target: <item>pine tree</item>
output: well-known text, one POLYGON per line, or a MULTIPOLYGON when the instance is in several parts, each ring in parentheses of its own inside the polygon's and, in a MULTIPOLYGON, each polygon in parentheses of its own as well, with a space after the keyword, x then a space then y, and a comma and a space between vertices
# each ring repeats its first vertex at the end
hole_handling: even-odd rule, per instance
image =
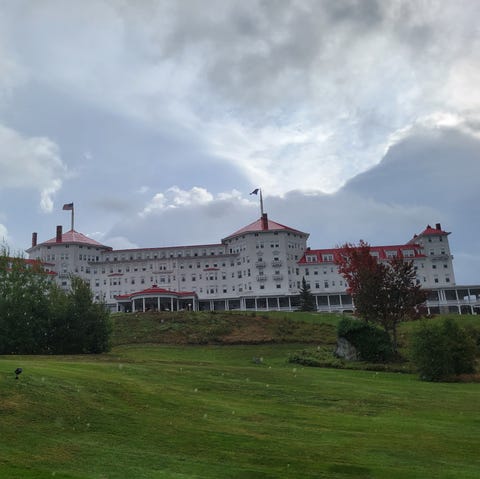
POLYGON ((300 290, 300 311, 316 311, 315 303, 315 299, 304 277, 302 279, 302 286, 300 290))

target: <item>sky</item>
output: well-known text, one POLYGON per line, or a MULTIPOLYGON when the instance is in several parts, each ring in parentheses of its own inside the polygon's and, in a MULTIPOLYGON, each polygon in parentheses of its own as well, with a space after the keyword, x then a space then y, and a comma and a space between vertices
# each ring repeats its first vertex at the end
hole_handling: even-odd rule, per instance
POLYGON ((215 243, 260 216, 258 196, 248 194, 261 187, 268 218, 310 234, 309 247, 326 248, 362 239, 374 245, 404 244, 430 224, 440 223, 450 234, 457 284, 480 284, 480 0, 207 0, 83 0, 77 3, 60 0, 0 0, 0 237, 16 252, 31 246, 31 233, 36 230, 40 242, 54 237, 56 224, 70 230, 70 214, 62 209, 63 203, 75 203, 75 229, 113 248, 147 247, 215 243))

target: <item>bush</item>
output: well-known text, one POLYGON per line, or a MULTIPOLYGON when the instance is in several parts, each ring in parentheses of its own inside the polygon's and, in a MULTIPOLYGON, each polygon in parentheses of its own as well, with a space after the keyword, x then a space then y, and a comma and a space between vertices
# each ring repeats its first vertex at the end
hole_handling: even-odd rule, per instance
POLYGON ((71 290, 66 293, 56 288, 51 291, 51 328, 50 332, 51 342, 51 352, 58 354, 102 353, 110 349, 109 341, 112 327, 109 313, 104 304, 93 302, 93 296, 89 286, 85 281, 77 277, 71 277, 71 290))
POLYGON ((452 319, 448 318, 439 324, 423 321, 418 329, 413 332, 411 344, 411 357, 423 381, 440 381, 462 374, 469 374, 475 372, 475 366, 476 346, 474 338, 470 336, 452 319))
POLYGON ((383 330, 373 324, 351 318, 345 317, 339 323, 337 329, 337 337, 344 338, 354 346, 360 355, 361 360, 369 362, 387 362, 393 359, 394 355, 392 344, 389 335, 383 330))

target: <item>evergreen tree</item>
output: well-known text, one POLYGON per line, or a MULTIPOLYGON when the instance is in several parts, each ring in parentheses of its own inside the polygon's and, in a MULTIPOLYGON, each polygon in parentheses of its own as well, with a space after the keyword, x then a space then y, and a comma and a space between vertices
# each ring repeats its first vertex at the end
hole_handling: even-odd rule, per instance
POLYGON ((315 302, 315 298, 311 292, 310 288, 303 276, 302 281, 302 286, 300 290, 300 311, 316 311, 315 302))
POLYGON ((104 304, 94 303, 93 295, 89 286, 85 281, 77 277, 71 277, 71 291, 63 295, 57 291, 56 296, 59 301, 56 306, 56 312, 53 327, 54 332, 53 337, 54 348, 57 353, 100 353, 108 350, 111 327, 109 313, 104 304))

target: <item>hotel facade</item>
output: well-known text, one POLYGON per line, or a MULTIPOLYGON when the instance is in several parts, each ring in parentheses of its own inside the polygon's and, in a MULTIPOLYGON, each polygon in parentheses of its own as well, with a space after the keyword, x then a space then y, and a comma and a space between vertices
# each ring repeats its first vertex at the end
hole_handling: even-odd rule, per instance
MULTIPOLYGON (((57 226, 56 236, 44 242, 37 242, 37 233, 32 233, 32 245, 27 251, 30 259, 38 259, 45 263, 61 288, 69 289, 71 275, 77 275, 88 282, 97 301, 103 301, 114 311, 179 310, 248 310, 252 311, 281 310, 291 311, 298 308, 301 285, 304 277, 311 290, 318 311, 343 312, 352 311, 354 306, 343 277, 339 273, 335 261, 338 249, 313 249, 307 245, 309 234, 270 220, 264 212, 259 219, 222 239, 219 243, 199 245, 114 250, 72 229, 64 233, 61 226, 57 226)), ((398 255, 413 262, 416 273, 416 280, 428 293, 427 307, 430 313, 480 313, 480 286, 456 286, 453 264, 448 238, 449 234, 438 223, 434 227, 428 226, 404 244, 371 247, 371 254, 383 262, 398 255)))

